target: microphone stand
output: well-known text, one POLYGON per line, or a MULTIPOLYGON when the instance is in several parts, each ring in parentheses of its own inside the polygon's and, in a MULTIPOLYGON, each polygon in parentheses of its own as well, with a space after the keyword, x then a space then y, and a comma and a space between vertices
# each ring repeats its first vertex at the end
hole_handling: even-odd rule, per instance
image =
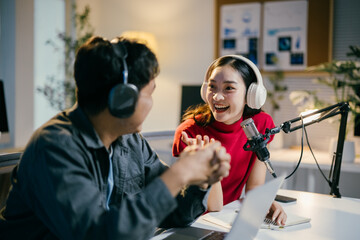
POLYGON ((329 184, 331 189, 330 194, 337 198, 342 198, 339 189, 339 183, 341 168, 343 150, 345 139, 347 121, 348 113, 350 109, 349 104, 345 102, 341 102, 330 106, 313 112, 293 119, 285 122, 280 125, 280 127, 276 127, 272 129, 266 129, 266 133, 271 135, 280 132, 280 129, 287 133, 295 131, 299 129, 304 125, 304 127, 320 122, 331 117, 335 116, 339 114, 341 115, 338 138, 336 151, 334 154, 335 161, 335 165, 333 169, 330 169, 330 173, 332 177, 329 184), (302 125, 302 123, 294 127, 291 127, 291 124, 302 120, 310 116, 316 115, 317 114, 321 114, 320 117, 302 125))

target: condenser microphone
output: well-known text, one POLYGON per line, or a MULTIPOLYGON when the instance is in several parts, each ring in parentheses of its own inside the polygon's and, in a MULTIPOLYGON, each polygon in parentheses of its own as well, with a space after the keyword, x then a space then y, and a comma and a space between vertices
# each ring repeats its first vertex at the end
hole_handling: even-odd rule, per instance
POLYGON ((270 156, 270 154, 266 146, 270 138, 259 133, 258 129, 256 127, 252 118, 248 118, 241 123, 241 127, 242 127, 246 135, 248 140, 244 146, 242 147, 246 151, 250 151, 255 152, 259 160, 265 163, 266 167, 272 176, 276 178, 277 177, 269 160, 270 156))

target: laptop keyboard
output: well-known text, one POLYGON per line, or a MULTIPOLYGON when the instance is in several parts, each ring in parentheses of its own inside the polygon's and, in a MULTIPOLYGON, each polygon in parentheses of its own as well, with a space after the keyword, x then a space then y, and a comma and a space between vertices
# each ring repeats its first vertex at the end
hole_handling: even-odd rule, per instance
POLYGON ((220 232, 214 231, 204 237, 199 240, 222 240, 224 239, 226 234, 228 233, 224 232, 220 232))

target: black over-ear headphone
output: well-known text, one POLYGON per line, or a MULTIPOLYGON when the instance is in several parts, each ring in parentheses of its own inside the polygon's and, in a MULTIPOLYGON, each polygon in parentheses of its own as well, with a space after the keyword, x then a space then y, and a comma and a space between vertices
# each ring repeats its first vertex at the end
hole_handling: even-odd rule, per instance
POLYGON ((108 107, 111 114, 116 117, 121 118, 128 118, 134 113, 137 102, 138 96, 138 88, 134 85, 128 83, 128 70, 126 62, 127 53, 127 49, 119 39, 115 39, 111 41, 115 53, 118 58, 122 60, 121 64, 123 65, 122 78, 123 82, 116 85, 110 90, 108 98, 108 107))

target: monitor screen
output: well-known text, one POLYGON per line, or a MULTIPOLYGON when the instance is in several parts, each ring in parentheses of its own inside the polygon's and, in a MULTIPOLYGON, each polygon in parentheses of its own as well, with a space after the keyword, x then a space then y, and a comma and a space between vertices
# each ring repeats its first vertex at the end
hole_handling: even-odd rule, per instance
POLYGON ((10 138, 9 134, 9 130, 7 114, 5 98, 5 94, 4 85, 3 81, 0 79, 0 143, 5 143, 9 142, 10 138))
POLYGON ((183 85, 185 86, 182 86, 181 107, 180 112, 180 121, 182 117, 182 116, 188 108, 188 107, 197 105, 203 103, 205 103, 204 102, 201 97, 200 91, 201 87, 201 85, 193 85, 189 86, 183 85))

